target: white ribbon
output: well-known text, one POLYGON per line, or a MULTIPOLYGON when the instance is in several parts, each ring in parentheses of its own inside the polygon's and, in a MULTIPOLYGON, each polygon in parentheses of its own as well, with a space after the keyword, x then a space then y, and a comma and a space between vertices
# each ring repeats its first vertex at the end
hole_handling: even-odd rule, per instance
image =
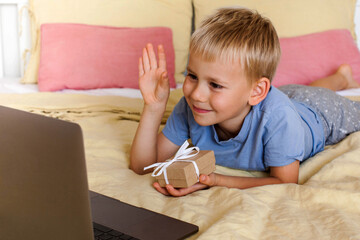
POLYGON ((160 174, 164 174, 164 177, 166 184, 170 184, 169 183, 167 176, 167 170, 166 172, 167 167, 171 165, 173 163, 178 161, 181 162, 192 162, 194 166, 196 174, 197 174, 197 181, 199 181, 199 170, 197 165, 195 161, 191 160, 188 160, 188 158, 195 156, 199 153, 199 148, 197 147, 193 147, 187 148, 189 144, 186 140, 175 155, 173 159, 169 159, 164 162, 161 162, 155 163, 144 168, 144 170, 145 170, 156 167, 151 176, 156 177, 162 175, 160 174))

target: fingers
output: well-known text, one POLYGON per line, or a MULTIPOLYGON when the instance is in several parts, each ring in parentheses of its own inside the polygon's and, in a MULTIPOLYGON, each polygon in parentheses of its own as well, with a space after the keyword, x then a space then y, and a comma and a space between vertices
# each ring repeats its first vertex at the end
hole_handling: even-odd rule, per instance
MULTIPOLYGON (((157 189, 159 188, 155 188, 161 193, 168 196, 170 195, 175 197, 179 197, 184 196, 196 191, 207 188, 207 186, 203 184, 199 183, 196 183, 196 184, 187 188, 174 188, 172 185, 168 184, 165 188, 157 189)), ((155 187, 155 182, 154 185, 155 187)))
MULTIPOLYGON (((166 61, 165 52, 163 46, 161 45, 158 46, 159 63, 159 67, 156 59, 156 55, 152 44, 150 43, 148 43, 145 48, 143 48, 142 64, 142 68, 144 71, 145 72, 149 71, 152 69, 157 69, 158 67, 164 70, 166 70, 166 61)), ((140 71, 140 62, 139 64, 139 73, 140 71)))
POLYGON ((150 61, 148 53, 146 48, 143 48, 143 54, 142 59, 143 69, 145 72, 150 71, 150 61))
POLYGON ((159 68, 163 69, 164 71, 166 68, 166 60, 165 53, 164 49, 162 45, 159 45, 158 47, 159 63, 159 68))
POLYGON ((147 47, 143 49, 143 65, 145 72, 150 70, 151 69, 155 69, 158 67, 155 53, 153 47, 154 46, 150 43, 149 43, 145 46, 147 47))
POLYGON ((172 195, 170 196, 178 197, 183 196, 187 194, 189 193, 184 194, 186 193, 181 189, 176 189, 172 186, 168 184, 166 187, 160 187, 159 183, 157 182, 156 181, 153 185, 156 190, 164 195, 168 196, 172 195))
POLYGON ((153 186, 156 190, 164 195, 168 196, 171 195, 167 192, 166 188, 162 188, 158 182, 155 182, 154 184, 153 182, 153 186))
POLYGON ((198 190, 200 189, 194 185, 187 188, 181 188, 177 189, 175 188, 171 185, 166 185, 166 188, 169 194, 175 197, 179 197, 187 195, 198 190))
POLYGON ((150 65, 151 69, 156 69, 158 67, 155 53, 153 47, 153 45, 149 43, 146 47, 147 47, 147 52, 149 57, 150 65))
POLYGON ((208 186, 214 186, 216 181, 216 175, 214 174, 210 174, 209 176, 207 175, 201 174, 199 178, 199 182, 208 186))
POLYGON ((165 89, 168 89, 169 87, 168 73, 166 71, 162 73, 161 77, 160 86, 165 89))
POLYGON ((170 196, 170 195, 176 197, 184 196, 188 194, 197 190, 199 189, 193 187, 197 185, 195 185, 188 188, 183 188, 177 189, 175 188, 171 185, 166 185, 166 187, 160 187, 160 185, 158 182, 154 182, 156 183, 153 183, 153 187, 159 192, 163 194, 163 195, 170 196))
POLYGON ((143 61, 141 56, 139 59, 138 67, 139 69, 139 76, 140 78, 143 74, 144 76, 145 71, 144 73, 143 61))

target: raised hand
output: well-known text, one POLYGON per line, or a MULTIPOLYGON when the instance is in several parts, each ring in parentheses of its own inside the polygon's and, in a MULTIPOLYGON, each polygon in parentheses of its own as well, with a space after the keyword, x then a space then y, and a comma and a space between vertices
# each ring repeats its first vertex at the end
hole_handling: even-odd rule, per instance
POLYGON ((152 44, 147 44, 143 50, 143 54, 139 61, 139 86, 146 106, 150 106, 156 108, 161 107, 165 107, 169 96, 170 89, 168 76, 166 68, 166 61, 164 49, 162 45, 158 45, 158 56, 159 60, 157 61, 155 53, 152 44))

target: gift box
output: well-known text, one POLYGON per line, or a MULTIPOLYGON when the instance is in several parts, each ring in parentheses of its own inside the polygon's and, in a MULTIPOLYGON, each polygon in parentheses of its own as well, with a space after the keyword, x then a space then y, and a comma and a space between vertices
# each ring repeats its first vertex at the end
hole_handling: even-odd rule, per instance
MULTIPOLYGON (((198 151, 197 155, 181 160, 175 161, 169 165, 166 169, 167 180, 173 187, 178 188, 185 188, 193 185, 198 181, 198 177, 194 163, 197 165, 199 175, 200 174, 205 174, 207 175, 215 171, 215 157, 213 151, 201 150, 203 151, 198 151)), ((159 181, 160 186, 165 187, 166 185, 166 181, 163 173, 155 178, 159 181)))

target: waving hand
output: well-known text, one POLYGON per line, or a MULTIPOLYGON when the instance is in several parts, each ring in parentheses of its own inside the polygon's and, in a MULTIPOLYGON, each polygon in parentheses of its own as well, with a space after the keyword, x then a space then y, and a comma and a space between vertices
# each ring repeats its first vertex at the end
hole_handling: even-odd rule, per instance
POLYGON ((164 49, 162 45, 158 45, 158 62, 155 54, 152 44, 147 44, 143 50, 143 54, 139 61, 139 83, 140 89, 146 105, 155 107, 160 106, 165 106, 167 102, 169 95, 170 89, 168 76, 166 68, 166 61, 164 49))

